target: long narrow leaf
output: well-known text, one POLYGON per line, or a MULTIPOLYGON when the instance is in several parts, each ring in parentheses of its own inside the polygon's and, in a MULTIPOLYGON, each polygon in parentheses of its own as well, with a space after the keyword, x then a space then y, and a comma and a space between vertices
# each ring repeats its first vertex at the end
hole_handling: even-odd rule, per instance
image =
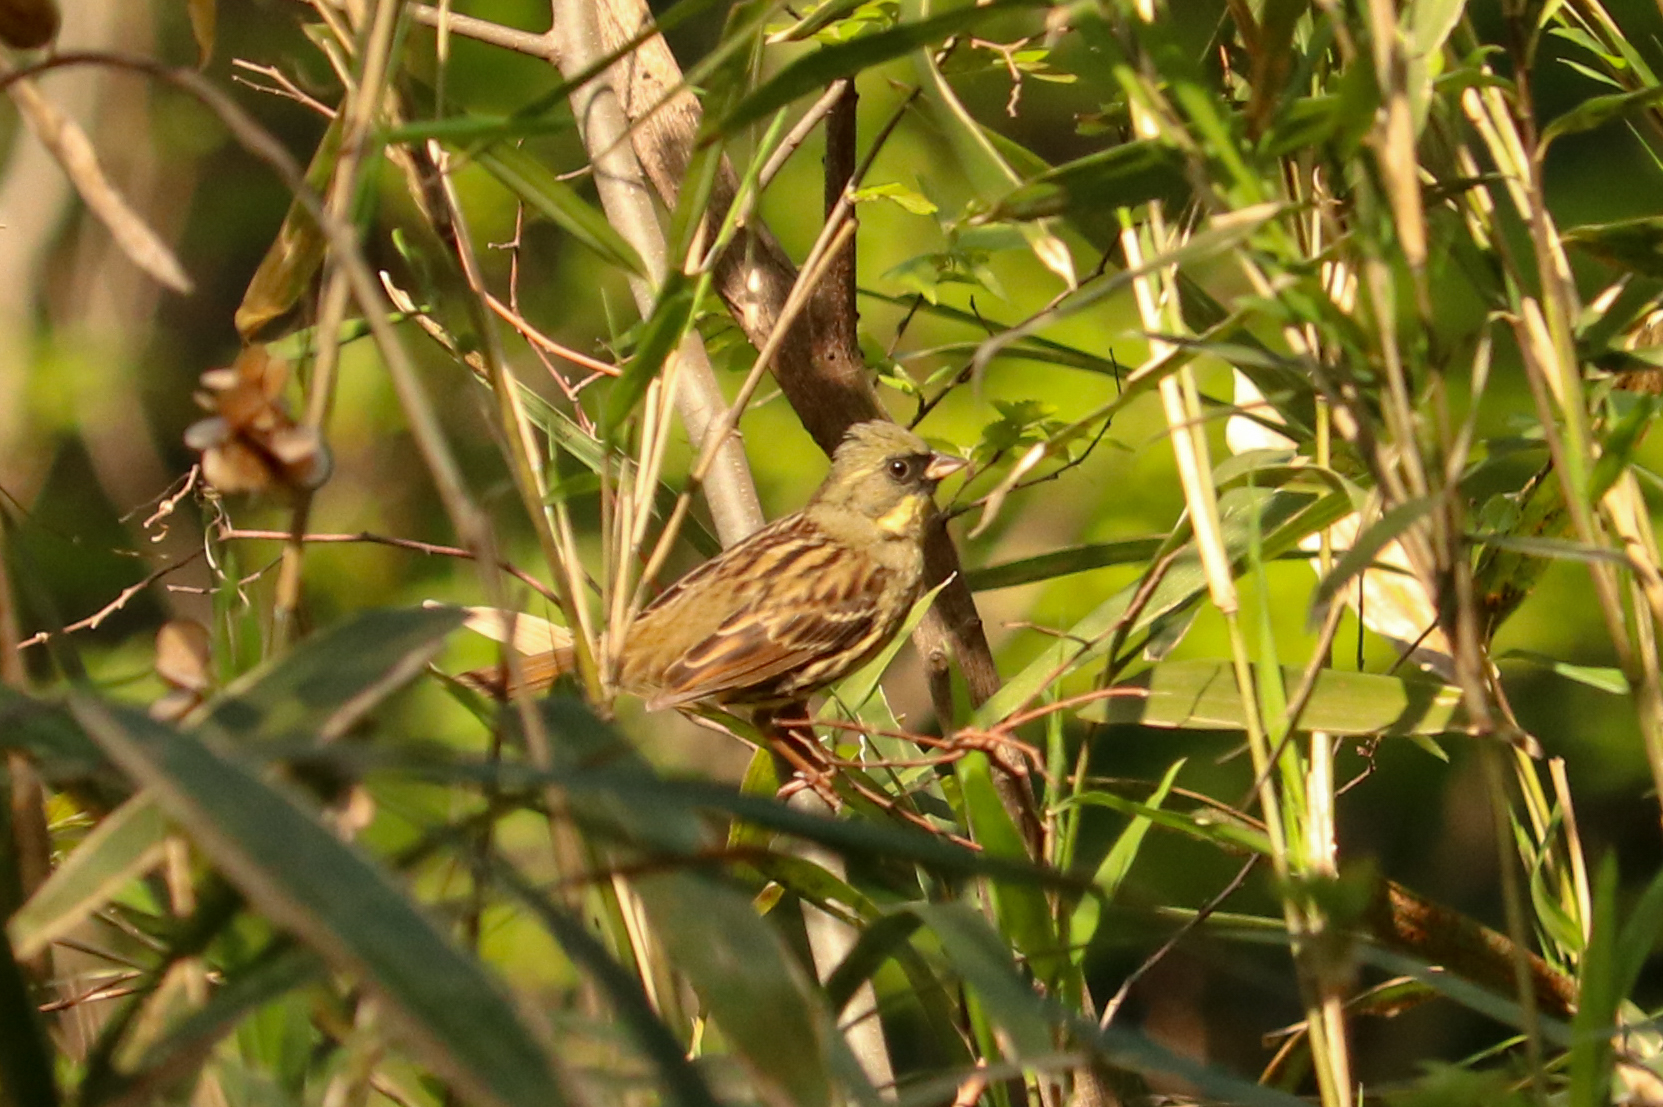
MULTIPOLYGON (((1395 737, 1463 732, 1466 726, 1458 689, 1430 677, 1398 677, 1327 669, 1321 673, 1300 722, 1300 728, 1350 736, 1395 737)), ((1161 663, 1116 687, 1124 692, 1085 706, 1079 716, 1093 721, 1188 729, 1243 729, 1246 722, 1232 667, 1228 661, 1192 660, 1161 663)), ((1303 676, 1299 669, 1283 668, 1284 686, 1295 687, 1303 676)))
POLYGON ((158 802, 258 909, 322 954, 337 969, 353 973, 383 996, 420 1061, 482 1102, 517 1107, 563 1103, 569 1099, 564 1083, 517 1014, 501 985, 475 960, 447 941, 384 869, 341 840, 290 797, 191 736, 174 731, 136 711, 81 696, 72 701, 73 714, 119 766, 152 791, 158 802))

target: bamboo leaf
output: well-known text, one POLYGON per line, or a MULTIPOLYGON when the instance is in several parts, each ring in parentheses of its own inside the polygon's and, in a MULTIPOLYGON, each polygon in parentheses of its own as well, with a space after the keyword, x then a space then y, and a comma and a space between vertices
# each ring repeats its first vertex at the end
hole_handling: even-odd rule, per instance
POLYGON ((203 1006, 189 1014, 146 1050, 132 1072, 120 1074, 108 1098, 142 1101, 151 1096, 161 1097, 169 1086, 177 1086, 189 1072, 202 1064, 217 1042, 233 1031, 250 1013, 325 973, 327 968, 316 954, 284 937, 250 962, 228 973, 203 1006))
POLYGON ((1046 6, 1044 0, 994 0, 988 4, 957 8, 936 16, 821 48, 792 62, 741 101, 731 112, 707 125, 707 133, 730 135, 786 106, 798 98, 821 91, 831 83, 941 41, 1009 11, 1046 6))
POLYGON ((214 51, 216 35, 217 11, 217 0, 187 0, 187 8, 193 37, 197 44, 199 53, 199 67, 206 69, 214 51))
POLYGON ((1412 499, 1387 511, 1356 538, 1347 552, 1320 583, 1311 605, 1312 619, 1319 619, 1333 599, 1352 579, 1372 566, 1382 551, 1436 506, 1437 498, 1430 496, 1412 499))
POLYGON ((636 251, 611 225, 604 216, 537 159, 517 148, 499 145, 475 155, 480 165, 513 193, 604 259, 637 276, 647 276, 646 267, 636 251))
POLYGON ((1592 130, 1663 100, 1663 86, 1654 86, 1633 91, 1588 98, 1557 117, 1543 129, 1538 149, 1538 157, 1542 156, 1551 142, 1562 136, 1592 130))
POLYGON ((1544 668, 1568 679, 1614 695, 1629 695, 1631 690, 1627 679, 1620 669, 1605 667, 1574 665, 1535 651, 1513 648, 1494 655, 1496 661, 1517 660, 1544 668))
POLYGON ((1233 853, 1245 853, 1269 856, 1272 851, 1271 843, 1263 830, 1209 808, 1203 808, 1191 813, 1180 813, 1141 803, 1113 793, 1093 790, 1081 793, 1069 800, 1070 804, 1104 807, 1147 821, 1152 825, 1183 834, 1233 853))
POLYGON ((90 781, 99 782, 101 795, 118 797, 109 806, 114 807, 127 793, 125 782, 113 780, 114 774, 102 752, 75 723, 63 705, 26 696, 0 683, 0 749, 15 750, 28 756, 48 782, 64 786, 90 781))
POLYGON ((690 1060, 685 1049, 659 1018, 639 979, 624 969, 580 920, 550 904, 514 867, 500 861, 495 867, 511 893, 534 912, 569 957, 602 988, 613 1011, 642 1052, 655 1065, 669 1102, 684 1107, 717 1107, 718 1102, 700 1071, 690 1060))
MULTIPOLYGON (((273 338, 308 291, 326 253, 325 237, 310 212, 297 200, 292 202, 277 234, 249 282, 234 317, 234 325, 245 342, 273 338)), ((308 167, 305 181, 316 193, 324 192, 333 173, 339 153, 342 123, 338 116, 324 133, 308 167)))
POLYGON ((126 885, 159 862, 168 831, 160 806, 149 795, 139 794, 101 821, 14 915, 7 926, 16 954, 26 960, 33 958, 112 899, 126 885))
MULTIPOLYGON (((1322 671, 1299 724, 1301 730, 1320 730, 1339 735, 1375 737, 1429 736, 1465 732, 1467 725, 1458 689, 1429 677, 1401 677, 1333 670, 1322 671)), ((1245 729, 1246 722, 1233 670, 1228 661, 1191 660, 1161 663, 1116 687, 1122 693, 1085 706, 1078 715, 1091 721, 1186 729, 1245 729)), ((1282 670, 1285 686, 1297 687, 1303 674, 1295 667, 1282 670)))
POLYGON ((604 762, 609 771, 589 789, 568 792, 571 815, 597 840, 613 842, 612 854, 619 863, 639 865, 645 872, 631 881, 671 962, 687 978, 730 1043, 764 1084, 802 1107, 829 1104, 833 1086, 829 1066, 830 1043, 835 1031, 822 999, 805 979, 774 930, 755 914, 746 896, 686 864, 705 850, 706 831, 693 810, 629 797, 628 785, 651 787, 657 776, 632 747, 576 701, 552 697, 540 706, 559 759, 555 769, 568 771, 604 762))
POLYGON ((463 624, 467 614, 460 608, 439 607, 369 610, 307 640, 293 650, 240 678, 212 703, 203 726, 243 740, 308 743, 336 739, 390 693, 418 675, 442 646, 445 637, 463 624))
MULTIPOLYGON (((1040 979, 1051 983, 1065 964, 1045 890, 1030 883, 993 880, 991 887, 994 910, 1003 936, 1027 957, 1031 969, 1040 979)), ((985 753, 975 752, 958 761, 957 772, 965 817, 975 842, 991 856, 1012 860, 1027 860, 1028 856, 1024 835, 1006 810, 992 778, 991 760, 985 753)))
POLYGON ((963 903, 923 904, 913 909, 940 941, 942 950, 963 981, 976 991, 996 1024, 1009 1035, 1019 1058, 1036 1058, 1051 1052, 1051 1026, 1057 1021, 1056 1014, 1038 993, 1017 973, 1010 949, 1000 933, 995 932, 983 917, 963 903))
POLYGON ((1161 535, 1074 547, 1030 558, 988 566, 967 572, 966 580, 972 591, 988 591, 1046 580, 1108 566, 1145 562, 1156 554, 1164 540, 1161 535))
POLYGON ((0 1035, 0 1103, 8 1107, 55 1107, 59 1100, 51 1050, 25 976, 4 934, 0 931, 0 1025, 6 1028, 0 1035))
POLYGON ((668 274, 635 353, 607 393, 603 411, 602 425, 610 435, 620 428, 645 395, 648 387, 662 369, 666 360, 678 347, 691 324, 697 298, 697 287, 679 268, 668 274))
POLYGON ((1186 189, 1182 159, 1171 147, 1152 139, 1123 143, 1049 169, 998 199, 985 217, 989 222, 1030 220, 1061 216, 1096 216, 1119 207, 1132 208, 1158 198, 1178 198, 1186 189))
MULTIPOLYGON (((1098 867, 1094 878, 1103 898, 1089 897, 1082 899, 1073 912, 1068 931, 1070 944, 1075 948, 1076 963, 1083 962, 1088 946, 1098 927, 1104 902, 1112 901, 1129 872, 1153 821, 1148 815, 1136 814, 1122 831, 1098 867)), ((1185 761, 1181 758, 1170 766, 1147 803, 1148 808, 1159 811, 1185 761)))
POLYGON ((448 942, 383 868, 338 838, 293 799, 192 736, 174 731, 133 710, 77 695, 70 703, 76 718, 122 769, 151 790, 162 807, 260 912, 322 954, 338 970, 353 973, 383 996, 417 1058, 476 1099, 505 1107, 531 1107, 568 1102, 566 1089, 502 988, 478 962, 448 942))
MULTIPOLYGON (((1219 498, 1226 548, 1237 563, 1245 554, 1254 533, 1248 517, 1256 513, 1263 535, 1261 557, 1274 558, 1294 547, 1303 536, 1322 530, 1351 510, 1350 499, 1337 493, 1314 499, 1309 494, 1245 487, 1228 490, 1219 498)), ((991 727, 1029 701, 1061 671, 1072 671, 1104 654, 1115 629, 1140 586, 1136 582, 1115 594, 1069 628, 1068 632, 1010 680, 976 712, 975 725, 991 727)), ((1205 584, 1197 553, 1191 547, 1172 561, 1131 631, 1135 633, 1152 625, 1156 620, 1187 603, 1204 590, 1205 584)), ((1183 540, 1180 531, 1168 542, 1183 540)))

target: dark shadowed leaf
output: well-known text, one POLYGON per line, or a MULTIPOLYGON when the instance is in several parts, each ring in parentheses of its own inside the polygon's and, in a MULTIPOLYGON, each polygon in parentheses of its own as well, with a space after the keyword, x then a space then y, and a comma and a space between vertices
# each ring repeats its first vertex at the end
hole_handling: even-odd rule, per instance
POLYGON ((517 1107, 563 1103, 568 1099, 563 1085, 501 986, 480 963, 448 942, 385 870, 331 832, 284 791, 264 782, 246 767, 220 755, 193 736, 172 730, 133 710, 78 696, 71 704, 76 717, 120 767, 152 791, 160 805, 258 910, 323 955, 337 970, 353 973, 385 999, 419 1061, 482 1102, 517 1107))
POLYGON ((300 644, 290 652, 244 676, 213 702, 202 726, 246 740, 309 742, 337 738, 388 694, 420 673, 441 647, 446 635, 461 626, 466 614, 459 608, 403 608, 366 611, 300 644))
MULTIPOLYGON (((569 813, 595 841, 615 843, 611 854, 619 864, 640 866, 643 872, 630 880, 671 963, 686 976, 723 1034, 760 1080, 801 1107, 830 1104, 834 1086, 829 1063, 835 1029, 823 999, 799 969, 775 930, 754 912, 748 896, 689 864, 708 847, 706 830, 691 810, 645 803, 622 792, 597 787, 568 793, 569 813)), ((553 697, 541 705, 558 770, 602 763, 620 784, 630 778, 655 779, 654 771, 625 740, 576 701, 553 697)))
POLYGON ((1153 140, 1141 140, 1122 144, 1052 168, 998 200, 986 217, 992 221, 1027 220, 1058 216, 1088 215, 1092 218, 1119 207, 1132 208, 1154 199, 1180 196, 1185 188, 1182 158, 1168 146, 1153 140))
POLYGON ((581 920, 549 903, 516 869, 499 863, 498 871, 509 891, 534 912, 576 966, 592 978, 605 995, 613 1011, 642 1052, 655 1064, 669 1101, 682 1107, 716 1107, 717 1101, 700 1071, 687 1056, 685 1048, 661 1021, 639 979, 623 968, 581 920))
POLYGON ((25 976, 4 935, 0 932, 0 1026, 5 1028, 0 1035, 0 1103, 7 1107, 55 1107, 58 1098, 51 1051, 25 976))

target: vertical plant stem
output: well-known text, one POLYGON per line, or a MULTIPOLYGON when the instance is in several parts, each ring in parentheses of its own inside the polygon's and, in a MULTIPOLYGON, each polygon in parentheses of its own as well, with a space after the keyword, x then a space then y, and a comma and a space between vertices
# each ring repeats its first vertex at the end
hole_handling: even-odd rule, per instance
MULTIPOLYGON (((396 30, 399 5, 391 0, 372 0, 368 27, 358 51, 360 62, 357 84, 348 83, 341 112, 343 127, 339 155, 326 204, 336 218, 349 219, 368 138, 387 79, 387 68, 396 30)), ((320 344, 313 364, 304 423, 321 436, 331 403, 339 357, 339 332, 352 289, 336 261, 325 260, 328 267, 316 329, 320 344)), ((290 538, 284 547, 275 592, 272 630, 274 650, 281 650, 293 636, 300 602, 305 544, 302 539, 308 525, 313 496, 312 490, 300 491, 292 513, 290 538)))
POLYGON ((1511 941, 1515 991, 1520 1005, 1527 1064, 1535 1100, 1540 1105, 1548 1102, 1538 1010, 1529 958, 1529 932, 1522 890, 1514 861, 1515 851, 1504 773, 1501 763, 1503 748, 1495 741, 1480 741, 1480 753, 1492 812, 1498 865, 1509 937, 1511 941))

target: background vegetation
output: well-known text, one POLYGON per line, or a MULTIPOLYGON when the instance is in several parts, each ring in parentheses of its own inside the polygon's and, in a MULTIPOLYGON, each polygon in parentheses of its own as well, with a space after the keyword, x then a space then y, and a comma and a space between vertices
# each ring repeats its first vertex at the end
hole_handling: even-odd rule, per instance
POLYGON ((11 138, 0 194, 1 743, 10 800, 0 841, 0 1102, 1129 1104, 1161 1096, 1239 1103, 1661 1102, 1653 948, 1663 913, 1657 841, 1663 761, 1662 577, 1653 529, 1663 255, 1660 9, 1642 1, 1274 0, 825 0, 819 3, 591 0, 124 2, 0 2, 11 138), (975 462, 946 487, 935 604, 895 655, 817 704, 819 746, 736 719, 645 715, 589 667, 550 699, 492 705, 443 675, 497 662, 486 606, 570 625, 597 658, 640 596, 807 496, 846 425, 883 411, 975 462))

